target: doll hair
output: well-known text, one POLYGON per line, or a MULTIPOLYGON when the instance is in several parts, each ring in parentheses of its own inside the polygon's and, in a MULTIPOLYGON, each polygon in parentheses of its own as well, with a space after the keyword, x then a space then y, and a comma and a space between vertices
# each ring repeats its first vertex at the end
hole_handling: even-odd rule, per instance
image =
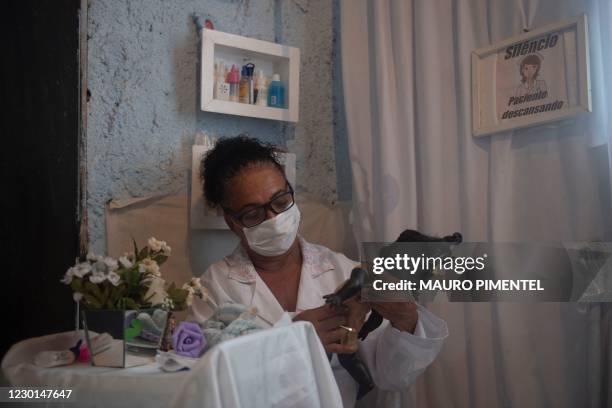
POLYGON ((524 83, 528 80, 527 79, 523 73, 523 69, 525 65, 536 65, 537 67, 536 71, 533 78, 535 80, 537 77, 539 73, 541 66, 541 60, 539 56, 535 54, 530 54, 525 57, 520 63, 520 69, 519 69, 521 77, 521 82, 524 83))

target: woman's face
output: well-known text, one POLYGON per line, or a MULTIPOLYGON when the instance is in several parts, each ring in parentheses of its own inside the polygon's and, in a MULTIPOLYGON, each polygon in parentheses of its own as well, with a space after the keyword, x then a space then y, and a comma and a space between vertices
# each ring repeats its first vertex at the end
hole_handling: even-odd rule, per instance
POLYGON ((526 64, 524 64, 522 68, 522 73, 524 77, 530 80, 534 78, 534 76, 538 69, 538 65, 526 64))
MULTIPOLYGON (((287 183, 283 174, 273 165, 264 164, 251 166, 244 169, 229 181, 224 193, 225 197, 225 201, 224 206, 234 213, 241 213, 252 207, 265 204, 280 194, 287 191, 287 183)), ((226 214, 225 219, 229 227, 235 233, 246 243, 246 239, 242 230, 243 226, 238 223, 234 218, 226 214)), ((277 215, 267 208, 266 219, 272 218, 277 215)))

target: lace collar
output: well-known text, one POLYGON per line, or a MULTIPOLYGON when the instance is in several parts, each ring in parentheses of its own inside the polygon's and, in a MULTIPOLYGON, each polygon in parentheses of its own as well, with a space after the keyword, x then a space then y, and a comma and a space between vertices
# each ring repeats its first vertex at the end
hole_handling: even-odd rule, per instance
MULTIPOLYGON (((324 252, 321 247, 309 243, 299 236, 299 240, 303 258, 302 273, 309 274, 312 278, 316 278, 323 273, 335 269, 332 263, 327 257, 323 257, 324 252)), ((257 276, 255 268, 240 242, 231 255, 225 257, 225 260, 229 267, 228 277, 244 283, 255 283, 257 276)))

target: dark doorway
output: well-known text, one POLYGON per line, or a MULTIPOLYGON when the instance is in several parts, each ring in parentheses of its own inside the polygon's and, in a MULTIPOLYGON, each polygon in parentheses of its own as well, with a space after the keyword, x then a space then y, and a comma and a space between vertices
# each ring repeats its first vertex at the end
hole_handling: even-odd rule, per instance
POLYGON ((1 267, 2 283, 3 308, 0 323, 3 332, 0 353, 4 354, 10 345, 25 338, 67 330, 74 328, 74 304, 70 290, 59 282, 65 270, 73 263, 79 248, 78 190, 79 104, 79 0, 12 0, 2 5, 4 47, 1 61, 2 119, 0 126, 2 139, 1 160, 2 188, 0 210, 1 267))

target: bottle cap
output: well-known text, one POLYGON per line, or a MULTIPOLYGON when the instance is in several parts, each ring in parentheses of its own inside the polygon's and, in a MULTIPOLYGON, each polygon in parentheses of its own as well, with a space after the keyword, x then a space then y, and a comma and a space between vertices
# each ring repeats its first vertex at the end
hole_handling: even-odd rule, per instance
POLYGON ((231 83, 238 83, 240 80, 238 71, 235 65, 233 64, 230 71, 227 75, 226 82, 231 83))
POLYGON ((246 75, 252 78, 255 67, 256 66, 252 63, 248 63, 245 65, 246 71, 246 75))
POLYGON ((255 78, 255 86, 257 87, 261 87, 265 86, 267 80, 265 76, 263 75, 263 71, 260 69, 259 69, 256 77, 255 78))
POLYGON ((223 62, 219 62, 215 64, 216 66, 216 75, 219 76, 225 76, 226 72, 226 68, 224 63, 223 62))
POLYGON ((273 74, 272 79, 272 81, 280 81, 280 77, 279 74, 275 74, 277 73, 273 74))

